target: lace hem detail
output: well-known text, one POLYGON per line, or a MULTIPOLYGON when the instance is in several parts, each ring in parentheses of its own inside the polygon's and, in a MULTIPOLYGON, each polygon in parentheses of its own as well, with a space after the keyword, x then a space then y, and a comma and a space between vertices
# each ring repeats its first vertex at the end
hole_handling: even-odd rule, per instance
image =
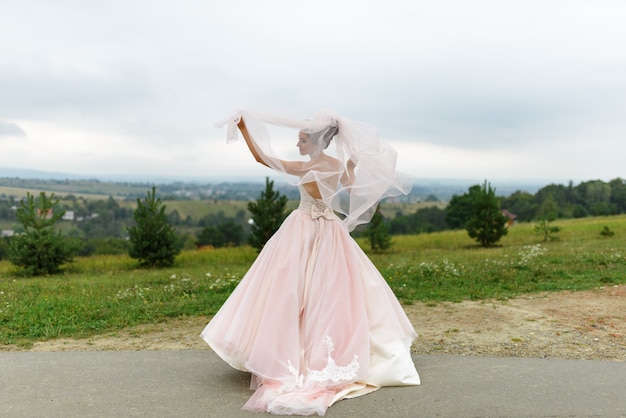
POLYGON ((329 382, 336 383, 342 381, 352 381, 356 378, 360 365, 358 359, 358 355, 355 355, 350 363, 344 366, 338 366, 332 356, 334 349, 334 344, 331 336, 326 336, 324 340, 328 353, 326 366, 320 370, 312 370, 307 367, 307 372, 306 376, 301 375, 292 365, 290 361, 288 361, 289 370, 294 376, 297 382, 297 386, 303 386, 309 383, 324 383, 329 382))

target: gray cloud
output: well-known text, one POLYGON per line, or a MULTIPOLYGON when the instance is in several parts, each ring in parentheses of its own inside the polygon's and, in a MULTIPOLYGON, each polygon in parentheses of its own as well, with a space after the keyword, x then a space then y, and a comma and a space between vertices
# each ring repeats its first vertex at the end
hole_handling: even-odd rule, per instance
POLYGON ((17 124, 9 122, 1 121, 0 119, 0 136, 26 136, 26 132, 17 124))
POLYGON ((5 114, 11 114, 21 118, 32 114, 45 115, 54 115, 68 110, 89 113, 111 114, 137 104, 148 102, 152 97, 149 81, 145 74, 138 71, 121 72, 101 76, 77 73, 69 71, 60 74, 48 71, 28 72, 13 72, 1 71, 0 76, 0 113, 5 114))
MULTIPOLYGON (((591 2, 571 0, 509 2, 444 0, 438 1, 320 1, 309 4, 287 0, 209 2, 190 0, 151 3, 146 0, 96 3, 67 0, 51 3, 26 0, 18 2, 0 2, 0 38, 16 41, 0 43, 0 119, 18 121, 30 132, 52 126, 59 151, 78 135, 124 138, 125 145, 118 155, 139 148, 142 152, 130 155, 141 165, 137 155, 150 159, 152 151, 169 155, 191 150, 195 143, 223 137, 212 125, 237 105, 271 105, 312 112, 321 107, 332 107, 347 117, 377 125, 385 139, 419 142, 467 150, 511 152, 541 144, 585 156, 595 151, 585 147, 588 139, 611 142, 626 135, 626 85, 622 76, 626 73, 626 28, 621 21, 626 8, 622 1, 591 2)), ((108 170, 116 163, 102 160, 108 170)), ((0 126, 1 135, 6 135, 6 123, 0 126)))

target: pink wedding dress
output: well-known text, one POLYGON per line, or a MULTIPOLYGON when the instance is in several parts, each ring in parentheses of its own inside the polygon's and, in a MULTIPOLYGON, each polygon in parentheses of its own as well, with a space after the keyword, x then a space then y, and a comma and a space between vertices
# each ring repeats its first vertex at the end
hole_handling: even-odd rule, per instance
POLYGON ((418 385, 420 380, 410 355, 410 346, 416 335, 400 304, 381 275, 328 206, 312 197, 300 186, 301 200, 299 208, 291 213, 280 228, 267 243, 241 282, 202 333, 202 337, 218 355, 235 368, 252 374, 251 388, 256 390, 243 409, 286 415, 324 415, 328 407, 338 400, 366 394, 382 386, 418 385))

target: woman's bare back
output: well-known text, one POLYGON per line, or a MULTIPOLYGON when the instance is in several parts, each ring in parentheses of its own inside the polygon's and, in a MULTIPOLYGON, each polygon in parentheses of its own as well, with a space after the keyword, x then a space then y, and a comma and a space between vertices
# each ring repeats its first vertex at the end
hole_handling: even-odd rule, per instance
POLYGON ((325 177, 323 176, 315 181, 307 182, 302 184, 303 187, 310 196, 316 199, 322 199, 322 195, 319 188, 318 182, 323 182, 325 189, 331 188, 333 190, 336 188, 342 171, 340 161, 333 157, 323 154, 316 161, 312 161, 304 164, 304 168, 308 169, 307 172, 312 171, 316 171, 322 173, 332 173, 332 175, 325 177))

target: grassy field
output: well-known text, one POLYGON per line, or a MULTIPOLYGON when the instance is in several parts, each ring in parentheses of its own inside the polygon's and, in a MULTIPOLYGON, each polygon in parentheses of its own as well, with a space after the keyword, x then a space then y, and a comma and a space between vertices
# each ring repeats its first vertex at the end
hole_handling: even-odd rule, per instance
MULTIPOLYGON (((247 201, 230 201, 226 200, 222 201, 206 200, 165 200, 163 202, 166 207, 166 213, 170 213, 176 210, 183 220, 188 216, 195 220, 202 219, 205 215, 216 214, 220 211, 224 213, 224 216, 234 218, 241 209, 247 212, 247 201)), ((135 201, 133 208, 137 205, 135 201)))
MULTIPOLYGON (((256 251, 248 247, 203 251, 186 251, 179 256, 174 267, 162 270, 138 270, 135 261, 126 257, 104 256, 78 259, 61 275, 38 278, 21 278, 7 261, 0 262, 0 348, 9 344, 27 347, 36 341, 59 337, 82 337, 115 331, 128 326, 165 321, 169 318, 213 314, 232 291, 256 257, 256 251)), ((513 226, 497 247, 485 249, 479 247, 462 231, 395 237, 393 249, 385 254, 368 254, 402 302, 408 304, 418 300, 433 303, 468 299, 507 298, 526 293, 565 290, 580 290, 626 282, 626 215, 612 217, 592 218, 554 222, 562 229, 556 235, 560 240, 545 242, 534 231, 534 224, 521 224, 513 226), (604 238, 599 232, 606 226, 616 235, 604 238)), ((359 244, 367 251, 367 242, 359 240, 359 244)))
POLYGON ((383 214, 386 218, 392 219, 396 217, 398 212, 403 215, 407 215, 414 214, 417 210, 425 208, 434 206, 443 209, 447 206, 447 202, 423 202, 403 203, 390 202, 386 201, 380 205, 380 209, 383 214))
MULTIPOLYGON (((54 192, 56 197, 63 197, 70 193, 65 193, 61 192, 60 195, 57 189, 51 190, 36 188, 21 188, 5 186, 0 186, 0 195, 13 196, 17 198, 22 198, 26 197, 28 193, 34 196, 39 196, 40 192, 43 191, 48 195, 54 192)), ((108 195, 101 193, 76 193, 72 195, 78 198, 83 198, 87 200, 104 200, 108 199, 110 195, 108 195)))
POLYGON ((67 195, 81 196, 87 199, 106 199, 110 196, 116 197, 125 196, 129 194, 137 194, 144 195, 150 187, 148 184, 111 182, 92 180, 43 180, 11 178, 2 178, 0 188, 0 195, 5 194, 9 196, 24 197, 28 191, 32 194, 38 195, 40 191, 44 191, 48 193, 53 192, 59 197, 67 195))

